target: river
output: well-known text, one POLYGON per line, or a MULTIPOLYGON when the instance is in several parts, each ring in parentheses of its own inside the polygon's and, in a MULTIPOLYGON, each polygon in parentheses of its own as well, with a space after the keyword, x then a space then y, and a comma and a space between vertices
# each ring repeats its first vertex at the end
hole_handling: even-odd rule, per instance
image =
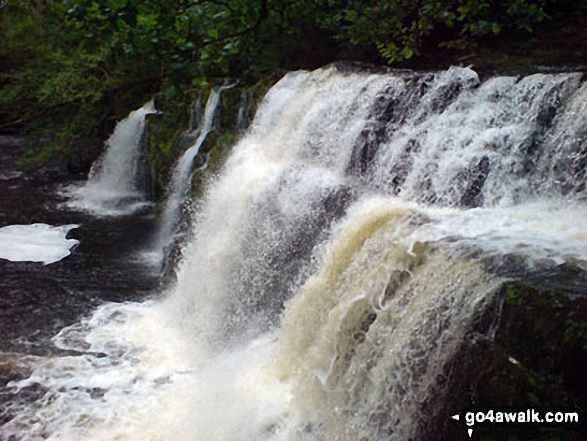
MULTIPOLYGON (((507 284, 517 281, 539 285, 549 278, 577 277, 558 284, 580 298, 587 262, 587 210, 585 190, 587 155, 587 87, 581 72, 483 78, 469 68, 453 67, 443 72, 371 72, 331 67, 289 73, 267 93, 250 127, 233 148, 219 172, 210 176, 201 199, 194 204, 192 227, 181 250, 174 283, 159 283, 159 271, 145 257, 157 229, 152 207, 143 198, 140 210, 123 215, 85 214, 66 208, 64 184, 51 170, 29 176, 14 165, 19 143, 5 138, 4 224, 42 222, 54 225, 79 225, 69 233, 80 242, 70 255, 53 264, 3 262, 4 321, 2 374, 11 381, 3 392, 5 424, 0 434, 22 440, 167 440, 196 441, 439 440, 458 399, 455 392, 466 385, 462 367, 471 345, 493 341, 507 284)), ((508 362, 517 366, 521 362, 506 354, 508 362)))
MULTIPOLYGON (((158 274, 136 256, 154 232, 155 218, 152 208, 133 215, 114 218, 102 218, 61 208, 66 199, 59 195, 61 187, 85 180, 84 176, 71 176, 56 168, 45 168, 33 173, 18 164, 24 153, 24 139, 6 136, 0 138, 0 226, 45 223, 52 225, 80 224, 67 235, 79 239, 79 246, 74 248, 71 255, 58 262, 47 265, 34 262, 14 262, 0 259, 0 315, 1 384, 31 374, 24 364, 19 366, 19 358, 29 355, 44 356, 60 353, 50 341, 64 326, 71 325, 102 303, 144 299, 152 295, 160 282, 158 274)), ((0 394, 3 404, 15 399, 3 387, 0 394)), ((4 405, 1 421, 5 422, 12 414, 4 405)))

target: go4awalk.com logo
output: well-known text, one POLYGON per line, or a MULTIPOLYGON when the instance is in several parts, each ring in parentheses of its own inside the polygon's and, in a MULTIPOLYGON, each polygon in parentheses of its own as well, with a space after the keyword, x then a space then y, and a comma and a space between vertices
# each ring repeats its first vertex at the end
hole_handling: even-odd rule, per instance
POLYGON ((506 426, 512 426, 527 428, 534 425, 534 428, 547 427, 553 428, 557 426, 561 428, 579 429, 582 423, 579 412, 555 411, 549 410, 547 411, 530 408, 521 410, 489 410, 469 411, 458 414, 452 415, 451 418, 465 424, 469 437, 473 436, 474 427, 481 427, 485 428, 491 426, 502 428, 506 426))

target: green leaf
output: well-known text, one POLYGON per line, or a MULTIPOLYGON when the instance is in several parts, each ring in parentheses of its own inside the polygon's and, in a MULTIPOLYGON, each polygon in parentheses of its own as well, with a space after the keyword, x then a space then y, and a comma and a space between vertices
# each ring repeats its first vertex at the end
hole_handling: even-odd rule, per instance
POLYGON ((107 0, 106 3, 107 7, 115 10, 123 8, 127 5, 127 0, 107 0))
POLYGON ((412 48, 408 47, 404 47, 404 48, 402 51, 403 58, 407 60, 411 58, 414 54, 414 52, 412 48))

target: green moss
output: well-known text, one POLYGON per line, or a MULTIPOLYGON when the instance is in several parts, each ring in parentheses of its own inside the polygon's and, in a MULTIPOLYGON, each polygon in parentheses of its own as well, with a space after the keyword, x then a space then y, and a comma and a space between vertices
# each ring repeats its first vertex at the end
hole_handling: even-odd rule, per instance
MULTIPOLYGON (((503 303, 500 320, 493 343, 489 345, 476 345, 471 354, 471 379, 469 383, 468 406, 480 409, 497 409, 504 408, 523 409, 531 407, 547 409, 569 409, 584 408, 587 403, 587 298, 557 289, 542 289, 519 282, 506 285, 502 292, 503 303)), ((512 439, 551 440, 575 439, 576 433, 568 428, 537 428, 531 437, 518 435, 516 428, 502 433, 493 432, 486 439, 481 431, 477 434, 480 438, 495 441, 506 441, 512 439)), ((566 282, 562 278, 561 287, 566 282)))
POLYGON ((521 292, 519 287, 513 284, 512 284, 507 287, 505 297, 506 295, 506 301, 510 304, 514 306, 520 306, 523 304, 524 298, 523 292, 521 292))
POLYGON ((192 184, 192 193, 195 198, 199 197, 204 189, 206 180, 211 176, 217 173, 222 166, 234 144, 236 143, 238 135, 235 129, 229 130, 220 130, 212 132, 208 135, 201 149, 202 153, 209 155, 208 166, 206 170, 202 173, 198 173, 194 174, 192 184))
MULTIPOLYGON (((183 134, 190 128, 193 101, 199 99, 204 103, 210 91, 209 86, 207 90, 191 89, 180 94, 177 90, 171 95, 161 93, 156 98, 157 107, 162 113, 158 115, 148 115, 147 120, 147 154, 152 176, 155 182, 157 195, 161 198, 167 185, 172 169, 179 158, 188 147, 189 141, 183 134)), ((223 91, 214 129, 208 134, 200 149, 200 154, 209 156, 208 167, 204 173, 195 173, 193 179, 193 196, 199 195, 208 176, 217 172, 240 135, 237 123, 239 111, 243 105, 243 94, 245 96, 243 112, 246 121, 250 123, 263 97, 268 90, 283 73, 274 73, 258 80, 251 86, 237 86, 223 91)))
POLYGON ((68 139, 56 139, 44 144, 39 140, 32 142, 35 146, 26 152, 24 156, 20 159, 19 163, 28 168, 36 168, 56 161, 61 162, 66 156, 69 151, 68 146, 68 139))

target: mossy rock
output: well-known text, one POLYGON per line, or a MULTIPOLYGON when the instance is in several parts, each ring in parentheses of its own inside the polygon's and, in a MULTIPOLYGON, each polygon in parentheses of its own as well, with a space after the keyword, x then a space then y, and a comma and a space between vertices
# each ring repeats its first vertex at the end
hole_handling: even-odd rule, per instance
MULTIPOLYGON (((562 280, 560 290, 550 288, 551 283, 540 284, 516 282, 508 283, 501 292, 502 307, 493 342, 474 346, 468 356, 466 398, 459 413, 470 410, 514 410, 533 409, 547 411, 559 411, 579 412, 580 418, 585 418, 587 407, 587 297, 570 290, 566 280, 562 280)), ((475 427, 475 439, 498 441, 577 441, 587 439, 587 428, 584 424, 580 426, 521 425, 475 427)), ((447 425, 449 439, 462 440, 469 439, 465 429, 455 422, 447 425)))
MULTIPOLYGON (((163 197, 174 165, 181 156, 195 141, 198 135, 194 112, 194 105, 199 102, 201 113, 210 91, 196 89, 185 92, 182 96, 170 98, 162 94, 155 96, 156 108, 162 113, 147 115, 147 156, 158 199, 163 197)), ((218 170, 231 148, 236 142, 244 129, 251 121, 264 95, 283 74, 282 72, 276 72, 260 79, 250 86, 240 85, 224 90, 220 97, 220 103, 212 129, 202 145, 194 167, 203 165, 204 157, 208 157, 208 165, 204 173, 195 173, 193 180, 194 196, 201 193, 201 187, 208 176, 218 170), (239 112, 243 121, 239 127, 239 112)))

